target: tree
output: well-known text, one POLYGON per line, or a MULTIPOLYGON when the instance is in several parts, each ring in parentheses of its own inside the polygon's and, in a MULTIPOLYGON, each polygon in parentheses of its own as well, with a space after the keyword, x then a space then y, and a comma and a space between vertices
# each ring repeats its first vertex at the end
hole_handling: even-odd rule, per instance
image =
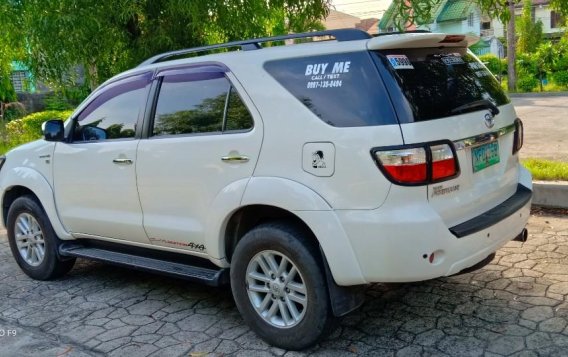
POLYGON ((63 86, 76 83, 77 75, 72 69, 80 67, 85 69, 85 76, 91 88, 115 74, 137 65, 145 59, 157 53, 207 44, 232 40, 316 29, 320 28, 319 20, 327 14, 331 0, 305 1, 301 0, 101 0, 4 0, 0 6, 0 22, 2 29, 10 28, 12 38, 27 54, 26 62, 36 77, 56 86, 63 86))
POLYGON ((529 54, 530 53, 534 53, 543 40, 543 24, 541 20, 539 20, 534 24, 532 17, 532 0, 523 0, 523 7, 522 14, 519 20, 517 28, 518 32, 517 49, 516 47, 517 52, 529 54))

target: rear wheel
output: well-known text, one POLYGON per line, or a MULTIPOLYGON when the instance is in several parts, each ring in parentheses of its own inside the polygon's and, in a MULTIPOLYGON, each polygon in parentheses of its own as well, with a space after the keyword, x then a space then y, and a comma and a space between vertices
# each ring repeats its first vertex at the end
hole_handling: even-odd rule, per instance
POLYGON ((60 260, 57 254, 58 244, 58 240, 46 214, 43 209, 33 197, 29 196, 24 196, 15 200, 9 208, 6 225, 10 247, 13 255, 17 263, 24 272, 29 276, 38 280, 47 280, 59 277, 71 270, 76 259, 60 260))
POLYGON ((237 306, 247 324, 262 338, 269 343, 280 348, 296 350, 305 348, 314 344, 331 330, 334 320, 331 311, 324 271, 322 269, 317 245, 311 243, 310 238, 303 229, 283 222, 278 222, 259 225, 247 233, 238 244, 232 258, 231 275, 231 286, 237 306))

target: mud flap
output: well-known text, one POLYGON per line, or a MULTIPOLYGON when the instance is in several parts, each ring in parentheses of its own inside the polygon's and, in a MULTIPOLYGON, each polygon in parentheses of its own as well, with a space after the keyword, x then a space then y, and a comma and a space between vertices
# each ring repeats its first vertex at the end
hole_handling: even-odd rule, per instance
POLYGON ((331 273, 327 260, 323 251, 320 245, 320 250, 323 262, 332 309, 334 316, 339 317, 346 315, 360 307, 365 302, 365 289, 366 285, 342 286, 337 285, 331 273))

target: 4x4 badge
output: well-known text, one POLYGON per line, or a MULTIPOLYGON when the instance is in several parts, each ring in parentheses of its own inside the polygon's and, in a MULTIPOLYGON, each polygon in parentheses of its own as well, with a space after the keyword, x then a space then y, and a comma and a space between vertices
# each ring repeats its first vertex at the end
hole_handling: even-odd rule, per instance
POLYGON ((484 120, 485 124, 488 128, 492 128, 493 127, 495 123, 494 116, 492 113, 486 113, 485 116, 484 120))

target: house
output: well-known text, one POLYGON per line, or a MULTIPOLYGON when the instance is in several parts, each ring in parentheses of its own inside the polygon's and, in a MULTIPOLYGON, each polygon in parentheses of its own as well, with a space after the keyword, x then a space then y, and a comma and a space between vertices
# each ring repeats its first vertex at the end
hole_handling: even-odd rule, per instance
POLYGON ((350 28, 357 28, 367 32, 372 35, 378 33, 378 27, 379 19, 373 18, 362 19, 358 17, 349 14, 334 10, 331 10, 324 22, 325 28, 329 30, 335 29, 350 28))
MULTIPOLYGON (((494 34, 487 30, 493 30, 492 25, 493 23, 488 16, 483 15, 476 3, 469 0, 442 0, 432 6, 430 13, 430 19, 416 19, 414 24, 405 26, 407 30, 426 30, 434 32, 450 33, 455 34, 471 34, 480 37, 480 41, 470 48, 473 52, 480 55, 491 53, 503 58, 504 50, 503 45, 494 34)), ((394 0, 390 7, 384 15, 379 24, 379 32, 388 32, 397 31, 396 21, 394 18, 395 10, 398 0, 394 0)))
MULTIPOLYGON (((561 37, 565 30, 566 20, 561 15, 550 8, 550 0, 532 0, 531 14, 533 22, 541 21, 543 25, 543 33, 545 38, 555 39, 561 37)), ((491 28, 495 30, 491 34, 497 37, 505 37, 506 26, 498 19, 493 19, 492 21, 491 28)), ((517 18, 521 16, 523 6, 522 2, 515 6, 515 15, 517 18)))
POLYGON ((11 64, 11 72, 10 79, 15 92, 18 93, 31 93, 35 92, 34 82, 32 78, 31 73, 27 67, 21 62, 17 61, 13 61, 11 64))

